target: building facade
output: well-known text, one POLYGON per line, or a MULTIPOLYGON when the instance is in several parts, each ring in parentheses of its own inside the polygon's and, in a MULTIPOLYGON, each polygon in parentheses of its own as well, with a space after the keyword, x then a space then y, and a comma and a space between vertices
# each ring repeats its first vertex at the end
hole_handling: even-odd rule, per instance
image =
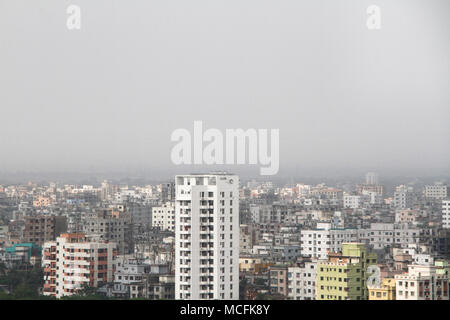
POLYGON ((176 187, 175 220, 175 299, 239 299, 239 176, 224 173, 212 174, 177 175, 175 183, 176 187))
POLYGON ((111 282, 113 280, 114 268, 114 261, 117 254, 116 244, 105 242, 92 242, 88 241, 83 233, 73 234, 64 233, 54 241, 46 242, 43 247, 42 263, 44 274, 44 295, 51 296, 58 298, 75 294, 81 289, 86 286, 91 287, 97 287, 103 283, 111 282))
POLYGON ((152 208, 152 226, 160 228, 162 230, 166 230, 174 232, 175 230, 175 210, 174 206, 172 202, 167 202, 161 206, 155 207, 152 208))
POLYGON ((66 217, 62 216, 51 216, 42 215, 36 216, 25 217, 24 242, 33 243, 37 245, 42 245, 47 241, 51 241, 56 239, 60 234, 67 231, 67 221, 66 217))
POLYGON ((317 268, 317 300, 368 300, 367 280, 368 276, 367 270, 368 266, 376 264, 377 259, 375 254, 368 254, 365 245, 361 243, 343 243, 341 253, 330 253, 327 261, 319 261, 317 268))

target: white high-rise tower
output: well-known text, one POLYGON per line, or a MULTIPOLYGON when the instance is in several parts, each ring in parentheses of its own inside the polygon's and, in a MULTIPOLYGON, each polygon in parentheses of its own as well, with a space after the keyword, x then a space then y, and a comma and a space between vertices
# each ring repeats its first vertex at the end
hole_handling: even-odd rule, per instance
POLYGON ((239 299, 239 176, 223 173, 180 175, 175 177, 176 191, 175 218, 175 299, 239 299))

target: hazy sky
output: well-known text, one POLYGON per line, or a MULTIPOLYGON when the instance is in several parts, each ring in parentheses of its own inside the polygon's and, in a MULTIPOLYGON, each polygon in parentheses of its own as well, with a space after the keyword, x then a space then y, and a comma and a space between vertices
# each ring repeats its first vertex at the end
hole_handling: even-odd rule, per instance
POLYGON ((174 144, 170 139, 171 132, 179 127, 193 131, 193 120, 202 120, 205 128, 280 128, 280 174, 327 170, 408 171, 418 170, 448 174, 450 169, 450 0, 314 0, 309 1, 287 0, 0 0, 0 171, 43 170, 149 170, 171 172, 188 170, 171 164, 170 152, 174 144), (68 4, 81 6, 81 30, 69 31, 66 26, 68 4), (381 7, 381 30, 368 30, 366 9, 371 3, 381 7))

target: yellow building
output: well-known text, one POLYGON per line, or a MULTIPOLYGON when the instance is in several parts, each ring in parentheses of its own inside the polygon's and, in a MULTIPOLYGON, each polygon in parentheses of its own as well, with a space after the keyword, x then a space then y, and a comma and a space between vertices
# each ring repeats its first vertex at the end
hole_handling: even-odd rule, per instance
POLYGON ((367 269, 370 265, 375 265, 377 261, 377 256, 373 253, 367 253, 367 249, 363 243, 342 243, 342 252, 334 253, 330 252, 328 255, 328 261, 319 262, 317 269, 317 279, 316 300, 368 300, 367 281, 368 276, 367 269))
POLYGON ((261 273, 266 272, 268 267, 272 265, 273 264, 269 263, 258 257, 247 256, 243 257, 239 257, 239 271, 242 272, 246 272, 258 274, 261 273))
POLYGON ((368 288, 369 292, 369 300, 395 300, 396 284, 395 279, 391 278, 384 278, 382 281, 380 288, 368 288))

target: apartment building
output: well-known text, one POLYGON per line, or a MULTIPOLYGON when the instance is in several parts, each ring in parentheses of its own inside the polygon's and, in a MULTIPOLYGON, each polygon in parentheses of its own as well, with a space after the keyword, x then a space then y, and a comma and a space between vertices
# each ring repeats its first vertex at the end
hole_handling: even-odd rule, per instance
POLYGON ((323 186, 325 187, 316 187, 312 189, 311 194, 311 195, 321 197, 328 198, 326 199, 342 200, 343 198, 343 191, 339 189, 335 188, 327 187, 323 186))
MULTIPOLYGON (((147 281, 146 285, 147 289, 147 293, 145 297, 151 300, 158 300, 162 299, 169 300, 173 300, 175 297, 175 276, 170 274, 152 274, 147 277, 147 281)), ((133 290, 132 293, 133 296, 133 290)))
POLYGON ((152 226, 160 228, 161 230, 165 230, 175 232, 175 207, 173 202, 167 202, 161 206, 155 207, 152 208, 152 226))
POLYGON ((450 229, 450 199, 447 199, 442 201, 442 227, 445 229, 450 229))
POLYGON ((408 272, 400 275, 395 275, 396 287, 396 300, 449 300, 449 278, 448 273, 440 274, 436 272, 437 268, 433 265, 408 265, 408 272))
POLYGON ((265 273, 270 266, 274 264, 268 261, 267 257, 263 256, 253 255, 243 255, 239 257, 239 271, 244 273, 248 273, 257 274, 265 273))
POLYGON ((33 201, 33 207, 37 207, 39 208, 43 207, 47 207, 52 204, 53 201, 52 200, 50 197, 42 196, 37 196, 33 201))
POLYGON ((400 186, 396 188, 396 192, 394 194, 393 203, 395 208, 399 209, 403 209, 412 208, 412 207, 414 203, 414 195, 412 191, 412 188, 404 186, 400 186))
POLYGON ((379 287, 370 287, 368 288, 369 294, 369 300, 396 300, 396 295, 395 297, 396 289, 396 280, 393 278, 383 278, 379 287))
POLYGON ((83 225, 83 231, 88 239, 95 241, 108 241, 115 242, 117 245, 118 254, 122 255, 123 254, 133 253, 134 249, 132 233, 132 225, 130 213, 125 212, 125 207, 121 206, 120 208, 106 208, 98 209, 95 213, 89 214, 84 218, 83 225))
POLYGON ((38 216, 33 216, 25 217, 24 240, 23 242, 33 243, 37 245, 42 246, 46 241, 50 241, 54 240, 62 233, 67 232, 67 218, 63 216, 51 216, 42 215, 38 216))
POLYGON ((365 194, 369 192, 372 193, 374 193, 380 196, 383 196, 384 191, 384 187, 381 185, 363 184, 359 185, 357 185, 357 189, 359 194, 365 194))
POLYGON ((175 215, 175 293, 176 299, 239 299, 239 176, 224 173, 180 175, 175 177, 176 192, 175 215))
POLYGON ((146 204, 141 201, 129 201, 124 204, 125 206, 125 210, 130 214, 134 227, 147 227, 152 226, 152 205, 146 204))
POLYGON ((167 202, 171 202, 175 201, 175 186, 174 182, 169 182, 161 185, 161 201, 165 203, 167 202))
POLYGON ((344 208, 347 208, 356 209, 361 207, 363 202, 363 196, 359 195, 344 195, 343 199, 344 203, 344 208))
POLYGON ((448 194, 448 186, 442 183, 437 183, 433 185, 426 185, 424 189, 424 194, 426 198, 441 200, 446 198, 448 194))
POLYGON ((369 229, 358 229, 358 241, 371 245, 375 249, 382 249, 389 246, 392 247, 395 245, 400 247, 405 248, 412 244, 416 244, 420 242, 421 229, 412 227, 407 224, 378 223, 377 223, 372 223, 369 229))
POLYGON ((250 204, 249 209, 251 215, 251 219, 253 223, 259 224, 263 224, 270 223, 272 218, 272 205, 258 204, 250 204))
POLYGON ((83 233, 78 233, 72 234, 64 233, 54 241, 46 242, 43 246, 42 264, 44 273, 44 286, 43 295, 52 296, 58 298, 75 294, 85 286, 95 287, 113 280, 114 268, 114 261, 117 254, 116 244, 109 242, 95 242, 89 241, 83 233))
POLYGON ((375 265, 377 262, 376 254, 369 254, 364 244, 360 243, 344 243, 342 246, 342 252, 334 253, 330 253, 327 261, 319 261, 317 267, 317 289, 316 300, 368 300, 367 280, 368 276, 367 269, 370 265, 375 265))
POLYGON ((288 283, 288 299, 293 300, 315 300, 316 294, 316 288, 317 266, 317 259, 310 262, 306 262, 301 266, 289 267, 287 279, 288 283))
POLYGON ((327 259, 328 256, 328 252, 338 252, 342 250, 342 243, 347 242, 353 242, 357 241, 357 236, 358 234, 357 229, 345 228, 333 228, 331 223, 318 223, 316 229, 310 230, 301 230, 300 234, 301 246, 301 252, 302 256, 323 259, 327 259))
POLYGON ((241 226, 240 224, 239 245, 240 253, 250 253, 253 247, 253 245, 255 241, 255 232, 254 228, 250 225, 246 225, 242 224, 241 226))
POLYGON ((142 259, 133 258, 125 256, 118 256, 116 259, 114 277, 113 275, 114 286, 112 294, 117 297, 117 296, 127 298, 135 298, 142 297, 144 289, 142 284, 144 281, 145 277, 150 271, 150 266, 142 261, 142 259), (131 293, 132 290, 135 293, 131 293))
POLYGON ((418 220, 419 216, 419 214, 418 210, 408 209, 397 209, 395 212, 395 223, 397 223, 416 224, 418 220))
POLYGON ((288 291, 288 266, 286 265, 275 265, 269 267, 269 274, 270 276, 269 280, 270 288, 270 292, 273 294, 278 294, 287 297, 288 291))
POLYGON ((162 299, 174 299, 174 276, 169 274, 169 264, 150 264, 141 259, 138 259, 131 256, 119 256, 116 260, 116 270, 114 274, 114 285, 112 290, 107 291, 107 295, 118 297, 131 298, 162 299))

